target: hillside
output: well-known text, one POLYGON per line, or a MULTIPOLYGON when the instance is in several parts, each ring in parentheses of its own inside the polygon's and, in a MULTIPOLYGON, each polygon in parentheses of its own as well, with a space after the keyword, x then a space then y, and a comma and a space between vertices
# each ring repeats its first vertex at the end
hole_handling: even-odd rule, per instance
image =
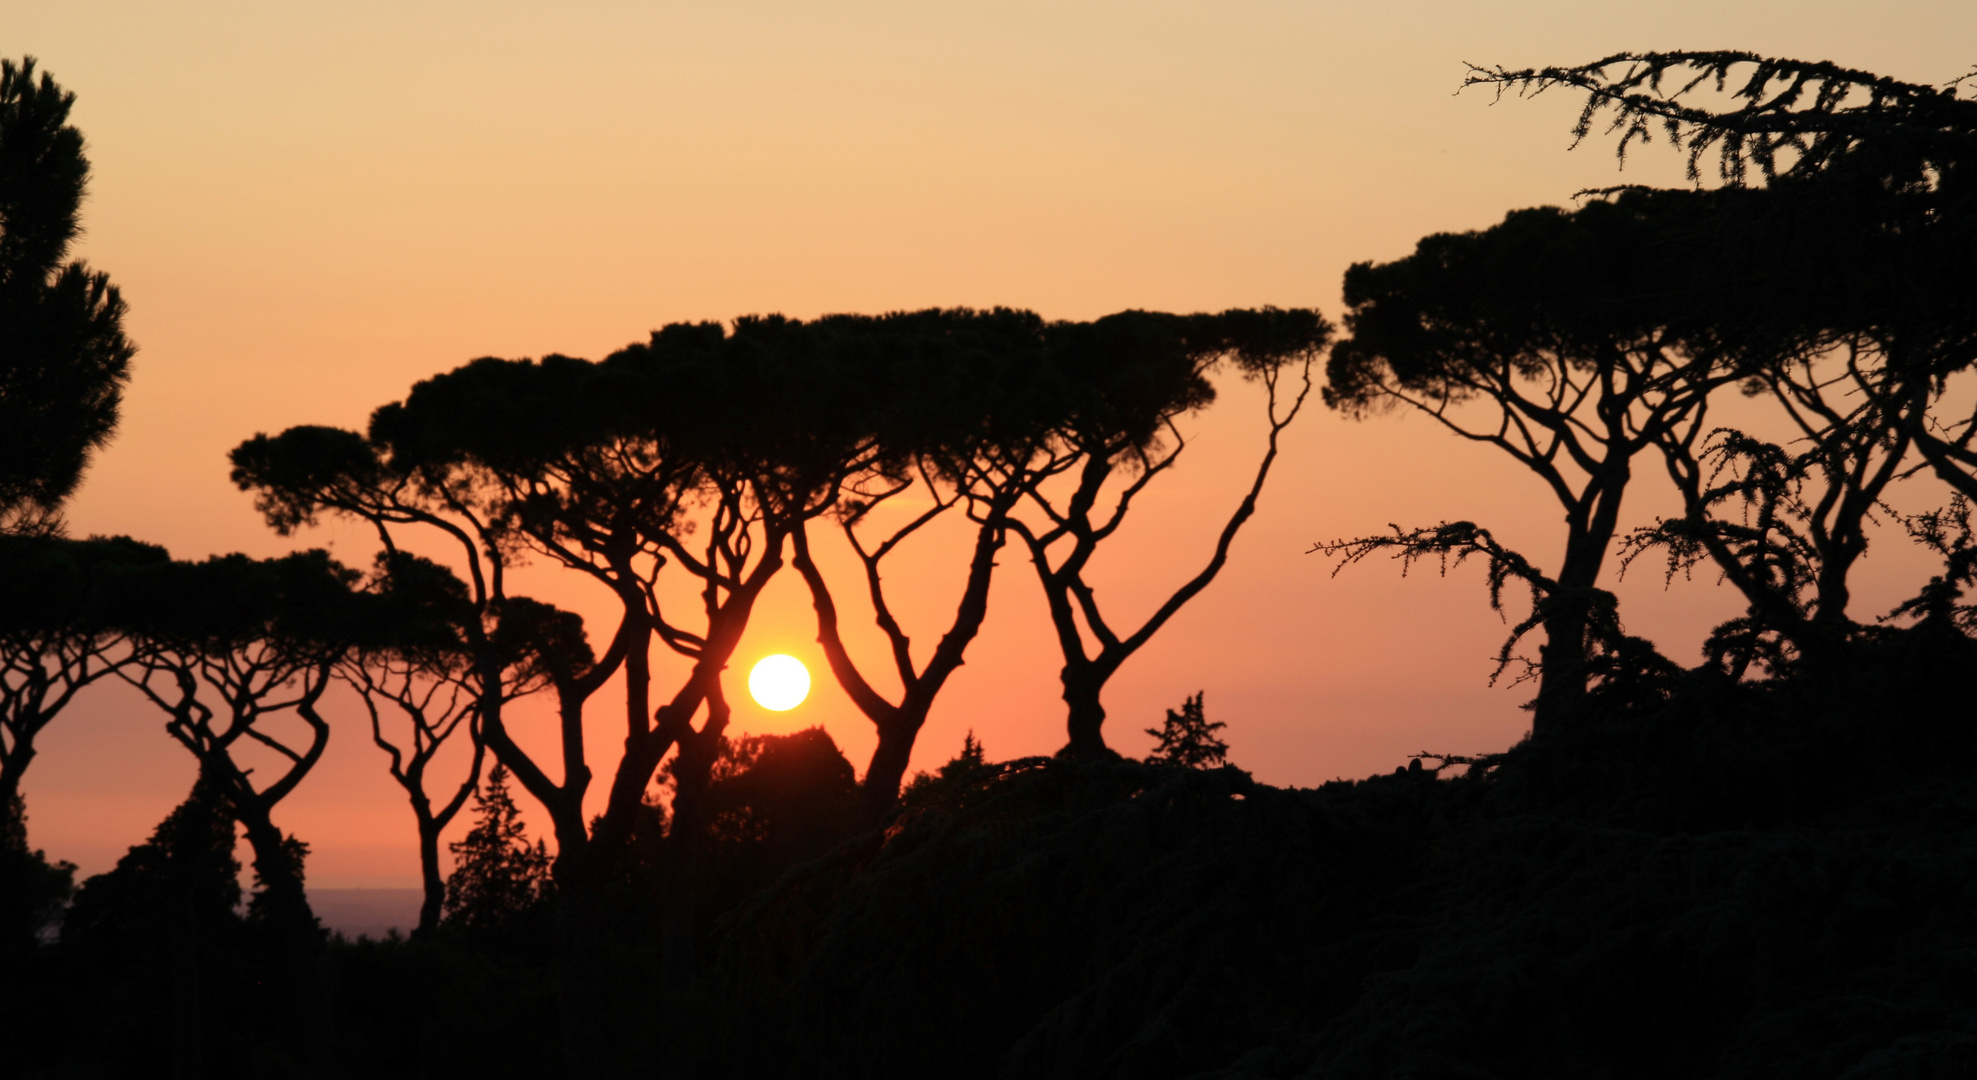
POLYGON ((1846 677, 1733 686, 1703 675, 1607 689, 1564 736, 1525 744, 1446 780, 1423 768, 1307 790, 1258 786, 1240 772, 1032 762, 989 770, 944 802, 911 812, 888 834, 801 869, 743 907, 725 936, 716 973, 714 1072, 734 1076, 1170 1077, 1957 1076, 1977 1074, 1977 788, 1970 761, 1973 655, 1968 639, 1915 633, 1862 649, 1846 677))

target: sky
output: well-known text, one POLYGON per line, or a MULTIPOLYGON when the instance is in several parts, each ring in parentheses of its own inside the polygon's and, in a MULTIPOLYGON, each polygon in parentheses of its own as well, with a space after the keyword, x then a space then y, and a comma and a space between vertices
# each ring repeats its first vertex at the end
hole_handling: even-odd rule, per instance
MULTIPOLYGON (((1841 63, 1916 82, 1944 83, 1977 63, 1977 6, 1958 2, 1402 2, 604 3, 0 3, 0 53, 33 56, 70 91, 94 168, 78 253, 122 287, 139 352, 120 430, 67 512, 73 533, 137 535, 186 558, 324 545, 353 566, 369 562, 368 536, 346 524, 279 538, 227 480, 226 451, 247 437, 306 422, 355 427, 418 380, 481 356, 603 355, 671 321, 1001 304, 1079 320, 1117 311, 1314 305, 1336 320, 1347 265, 1402 257, 1426 233, 1487 227, 1507 212, 1621 182, 1681 184, 1678 155, 1650 146, 1617 171, 1610 141, 1570 147, 1575 100, 1457 93, 1467 63, 1513 67, 1586 61, 1621 50, 1732 48, 1841 63)), ((1529 688, 1488 685, 1504 625, 1487 606, 1480 571, 1360 565, 1335 576, 1314 542, 1448 519, 1478 520, 1545 566, 1562 540, 1557 506, 1516 464, 1405 416, 1347 420, 1313 400, 1290 430, 1257 512, 1220 577, 1118 674, 1106 694, 1108 740, 1124 753, 1144 754, 1164 711, 1200 690, 1237 763, 1270 784, 1305 785, 1392 769, 1412 753, 1503 750, 1527 732, 1529 688)), ((121 688, 101 688, 50 727, 25 782, 32 843, 93 873, 106 869, 186 794, 194 769, 155 713, 121 688)), ((1263 448, 1258 388, 1233 382, 1192 425, 1190 447, 1102 554, 1096 578, 1108 610, 1144 614, 1201 565, 1263 448)), ((915 767, 937 766, 974 730, 993 759, 1052 752, 1064 739, 1050 626, 1028 565, 1006 551, 983 632, 919 738, 915 767)), ((328 756, 276 816, 310 846, 313 887, 411 887, 418 881, 412 819, 352 701, 341 700, 328 756)), ((822 666, 801 581, 788 572, 771 587, 740 651, 732 698, 757 656, 788 651, 818 676, 811 699, 785 714, 740 704, 735 727, 762 735, 822 724, 861 770, 874 738, 822 666)), ((1710 575, 1670 584, 1639 567, 1619 586, 1627 626, 1687 663, 1708 628, 1740 607, 1710 575)), ((916 542, 892 579, 922 651, 937 639, 959 590, 966 536, 951 528, 916 542)), ((1889 536, 1860 569, 1856 616, 1887 609, 1929 574, 1928 561, 1889 536)), ((607 598, 538 567, 529 589, 592 617, 594 640, 609 634, 607 598)), ((619 739, 608 704, 593 718, 592 767, 608 773, 619 739)), ((1671 508, 1668 493, 1644 481, 1628 499, 1632 524, 1671 508)), ((1916 480, 1896 498, 1924 506, 1941 495, 1916 480)), ((882 659, 869 631, 852 644, 869 666, 882 659)))

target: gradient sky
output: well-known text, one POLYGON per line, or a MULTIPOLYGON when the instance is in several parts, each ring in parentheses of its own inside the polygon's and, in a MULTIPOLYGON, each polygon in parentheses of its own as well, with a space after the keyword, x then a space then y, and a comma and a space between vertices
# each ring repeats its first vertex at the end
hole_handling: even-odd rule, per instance
MULTIPOLYGON (((118 440, 100 456, 69 515, 75 533, 131 533, 187 557, 326 545, 353 565, 369 560, 368 537, 348 525, 276 538, 226 480, 225 451, 249 435, 307 422, 353 426, 419 379, 479 356, 602 355, 669 321, 1003 303, 1070 319, 1122 310, 1314 305, 1337 318, 1339 277, 1349 262, 1403 256, 1424 233, 1485 227, 1514 207, 1568 202, 1575 190, 1620 182, 1679 183, 1679 160, 1649 147, 1617 174, 1609 142, 1567 151, 1575 100, 1456 94, 1466 62, 1512 66, 1582 62, 1620 49, 1731 48, 1843 63, 1917 82, 1943 82, 1971 69, 1977 7, 1966 2, 1380 3, 590 3, 5 3, 0 3, 0 53, 33 55, 70 90, 95 168, 80 253, 122 285, 140 352, 118 440)), ((1349 422, 1315 404, 1289 433, 1284 458, 1223 576, 1120 673, 1107 693, 1112 744, 1140 754, 1163 709, 1202 689, 1240 764, 1268 783, 1305 785, 1392 768, 1412 752, 1501 750, 1525 732, 1527 689, 1489 689, 1490 656, 1503 633, 1474 567, 1447 579, 1368 564, 1334 579, 1312 542, 1445 518, 1485 522, 1542 564, 1556 563, 1558 510, 1517 466, 1406 417, 1349 422)), ((147 832, 191 786, 191 760, 128 695, 105 689, 51 726, 25 782, 34 844, 98 873, 147 832)), ((1050 752, 1063 742, 1053 642, 1028 566, 1007 555, 985 630, 921 736, 916 766, 937 765, 974 729, 995 758, 1050 752)), ((1258 397, 1238 384, 1197 424, 1198 440, 1105 553, 1099 581, 1110 606, 1144 612, 1200 563, 1260 449, 1258 397)), ((276 817, 313 847, 310 882, 319 887, 416 885, 412 818, 347 701, 326 760, 276 817)), ((771 592, 737 660, 792 651, 821 676, 810 702, 784 715, 741 706, 736 726, 759 734, 824 724, 861 769, 873 739, 818 663, 805 593, 792 573, 771 592)), ((1663 590, 1657 573, 1638 573, 1621 587, 1628 626, 1688 662, 1705 629, 1739 607, 1710 577, 1663 590)), ((897 570, 920 641, 932 644, 959 587, 958 536, 934 537, 897 570)), ((1928 574, 1928 562, 1890 539, 1863 564, 1856 615, 1881 611, 1928 574)), ((605 600, 545 571, 537 592, 602 619, 605 600)), ((595 718, 594 769, 609 770, 617 741, 607 691, 595 718)), ((1642 521, 1667 503, 1646 475, 1629 504, 1642 521)))

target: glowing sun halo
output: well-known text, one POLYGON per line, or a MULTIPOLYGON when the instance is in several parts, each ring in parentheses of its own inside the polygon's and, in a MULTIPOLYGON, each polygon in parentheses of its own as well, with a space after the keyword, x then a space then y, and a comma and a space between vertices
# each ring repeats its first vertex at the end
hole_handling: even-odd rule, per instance
POLYGON ((810 675, 804 665, 794 657, 782 654, 766 656, 756 663, 750 671, 748 682, 750 693, 757 703, 772 711, 786 711, 800 704, 807 696, 811 683, 810 675))

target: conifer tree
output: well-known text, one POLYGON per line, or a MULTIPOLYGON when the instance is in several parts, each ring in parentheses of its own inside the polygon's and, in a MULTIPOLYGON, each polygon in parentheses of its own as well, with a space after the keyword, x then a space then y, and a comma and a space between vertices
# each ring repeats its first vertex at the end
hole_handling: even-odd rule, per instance
POLYGON ((901 793, 901 804, 907 807, 922 807, 945 802, 966 801, 966 793, 1000 771, 987 760, 984 748, 970 729, 965 736, 963 746, 957 755, 930 772, 917 772, 901 793))
POLYGON ((464 840, 448 845, 455 857, 455 869, 448 878, 444 914, 445 924, 471 931, 496 931, 510 924, 542 899, 548 884, 550 858, 542 841, 530 844, 518 810, 507 787, 508 771, 498 763, 489 773, 484 788, 475 797, 476 824, 464 840))
POLYGON ((126 305, 106 275, 66 256, 80 230, 79 211, 90 171, 81 133, 66 122, 75 98, 42 72, 38 81, 32 57, 0 63, 0 531, 42 533, 60 531, 59 506, 78 484, 91 454, 110 440, 135 349, 121 330, 126 305))
POLYGON ((1225 726, 1225 722, 1206 722, 1203 704, 1204 692, 1198 692, 1186 698, 1181 711, 1167 710, 1162 728, 1145 730, 1159 740, 1158 748, 1145 759, 1148 764, 1176 766, 1184 768, 1201 769, 1219 767, 1227 763, 1227 744, 1214 734, 1225 726))
POLYGON ((25 806, 19 793, 14 794, 8 804, 0 807, 0 961, 37 944, 43 932, 57 919, 74 889, 74 864, 66 862, 49 863, 43 852, 27 847, 25 806))

